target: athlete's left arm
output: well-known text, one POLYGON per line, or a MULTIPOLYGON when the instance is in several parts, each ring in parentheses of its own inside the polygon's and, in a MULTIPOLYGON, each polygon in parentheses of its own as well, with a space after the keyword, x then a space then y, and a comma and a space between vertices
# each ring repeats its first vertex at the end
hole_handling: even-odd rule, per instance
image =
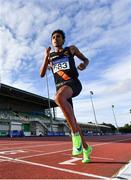
POLYGON ((70 46, 70 50, 72 54, 73 55, 77 57, 84 62, 82 64, 81 62, 78 66, 79 71, 80 70, 84 70, 88 65, 89 63, 89 59, 82 54, 84 53, 80 52, 80 50, 75 46, 70 46))

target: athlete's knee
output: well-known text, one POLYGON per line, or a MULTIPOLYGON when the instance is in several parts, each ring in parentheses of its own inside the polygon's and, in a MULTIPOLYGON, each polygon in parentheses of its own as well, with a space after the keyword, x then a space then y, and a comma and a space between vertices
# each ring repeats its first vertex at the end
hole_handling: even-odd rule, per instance
POLYGON ((60 105, 63 101, 64 99, 61 93, 60 93, 56 94, 56 95, 54 99, 57 105, 60 105))

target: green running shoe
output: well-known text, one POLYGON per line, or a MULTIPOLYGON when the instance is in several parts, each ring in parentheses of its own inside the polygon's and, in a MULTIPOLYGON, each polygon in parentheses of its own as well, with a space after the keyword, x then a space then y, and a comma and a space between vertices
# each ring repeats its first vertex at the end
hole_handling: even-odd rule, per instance
POLYGON ((90 156, 90 155, 92 151, 92 147, 88 145, 88 148, 87 149, 83 149, 83 158, 82 162, 85 163, 89 163, 91 161, 90 156))
POLYGON ((82 154, 83 150, 81 138, 82 137, 78 134, 80 133, 76 134, 72 134, 72 139, 73 147, 72 154, 73 156, 77 156, 81 154, 82 154))

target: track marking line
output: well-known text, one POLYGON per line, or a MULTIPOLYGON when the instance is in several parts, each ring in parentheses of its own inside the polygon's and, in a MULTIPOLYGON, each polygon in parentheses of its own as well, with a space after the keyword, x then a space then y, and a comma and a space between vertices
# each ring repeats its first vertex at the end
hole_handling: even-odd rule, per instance
MULTIPOLYGON (((63 142, 65 143, 61 143, 57 144, 59 143, 53 144, 43 144, 37 145, 32 143, 32 145, 21 147, 15 148, 15 150, 19 149, 23 149, 32 148, 33 147, 34 149, 34 145, 36 147, 43 147, 41 146, 45 147, 48 146, 52 146, 64 144, 69 144, 72 142, 63 142)), ((130 140, 130 138, 126 138, 128 139, 121 140, 111 141, 112 140, 114 139, 108 139, 108 140, 112 142, 101 143, 93 145, 91 146, 98 146, 102 144, 102 145, 106 144, 110 144, 111 143, 125 141, 130 140)), ((4 150, 2 151, 6 150, 4 151, 9 150, 14 150, 14 146, 13 148, 8 148, 4 149, 6 148, 1 148, 0 150, 4 150)), ((13 145, 15 145, 14 143, 13 145)))
MULTIPOLYGON (((61 145, 64 144, 62 145, 66 144, 70 144, 72 142, 65 142, 63 143, 59 143, 53 144, 55 143, 49 144, 43 144, 37 145, 33 144, 35 145, 21 147, 15 148, 15 150, 20 149, 24 149, 37 147, 41 147, 44 146, 42 147, 51 146, 61 145)), ((1 147, 1 150, 10 150, 14 150, 14 146, 13 148, 5 148, 7 149, 3 148, 3 149, 1 147)))
POLYGON ((63 152, 70 151, 72 149, 65 149, 67 150, 62 150, 50 152, 44 153, 33 155, 25 156, 17 158, 19 159, 23 159, 35 157, 47 155, 55 154, 63 152))
MULTIPOLYGON (((19 159, 23 159, 35 157, 47 155, 59 153, 73 150, 71 149, 65 149, 67 150, 55 151, 46 153, 42 153, 34 155, 27 156, 19 157, 19 159)), ((112 142, 100 143, 92 145, 92 147, 100 146, 114 143, 115 142, 119 142, 128 140, 130 139, 126 139, 122 140, 117 140, 112 142)))
POLYGON ((113 178, 113 179, 117 180, 118 179, 122 179, 129 180, 127 179, 131 178, 131 159, 128 164, 127 164, 119 170, 119 171, 116 175, 112 176, 113 178))
MULTIPOLYGON (((19 162, 28 164, 32 165, 31 164, 33 165, 45 167, 53 169, 62 171, 67 172, 68 172, 81 175, 93 177, 98 178, 110 180, 111 178, 106 177, 102 176, 100 176, 92 174, 84 173, 68 169, 53 167, 55 166, 43 165, 45 164, 36 163, 32 162, 19 159, 15 158, 11 158, 2 156, 0 156, 2 158, 6 158, 6 160, 11 161, 19 162)), ((130 140, 129 138, 127 139, 117 140, 109 142, 104 143, 100 143, 92 145, 92 146, 96 147, 94 146, 99 146, 108 144, 112 144, 112 143, 125 141, 130 140)), ((57 144, 49 144, 52 145, 61 145, 61 143, 57 144)), ((53 154, 54 154, 59 152, 50 152, 53 154)), ((42 146, 48 146, 48 144, 44 145, 39 145, 42 146)), ((72 149, 66 149, 68 150, 64 150, 64 151, 68 151, 72 149)), ((44 154, 40 154, 41 155, 42 155, 46 154, 45 155, 48 153, 44 153, 44 154)), ((35 155, 35 156, 39 156, 40 155, 39 154, 35 155)), ((25 158, 27 157, 20 157, 24 159, 25 158)), ((27 146, 30 147, 35 147, 33 146, 27 146)), ((22 147, 18 148, 16 149, 22 149, 20 148, 22 147)), ((68 144, 66 143, 68 142, 64 143, 64 144, 68 144)), ((33 156, 30 157, 34 157, 34 154, 33 156)))
MULTIPOLYGON (((75 157, 71 157, 71 159, 58 163, 58 164, 71 165, 78 165, 74 162, 78 161, 81 161, 83 159, 81 158, 75 157)), ((111 160, 111 161, 115 159, 110 158, 96 157, 92 157, 91 155, 91 159, 94 159, 92 158, 97 159, 110 160, 111 160)))
POLYGON ((9 160, 1 159, 0 158, 0 162, 4 162, 9 160))
POLYGON ((98 159, 108 160, 113 161, 115 159, 111 158, 107 158, 101 157, 91 156, 91 158, 98 159))
POLYGON ((20 150, 12 150, 10 151, 1 151, 0 154, 6 155, 15 154, 24 153, 28 151, 20 150))
MULTIPOLYGON (((91 158, 98 159, 109 160, 113 161, 114 159, 115 158, 110 158, 106 157, 108 158, 101 157, 91 156, 91 158)), ((67 153, 63 153, 63 155, 71 156, 71 154, 67 153)))
MULTIPOLYGON (((19 142, 7 141, 7 143, 1 143, 0 146, 6 145, 4 146, 8 145, 6 146, 18 145, 23 144, 21 145, 29 144, 27 145, 32 144, 34 143, 27 141, 23 142, 19 142)), ((34 142, 37 144, 42 143, 40 142, 34 142)))
POLYGON ((57 167, 44 164, 37 163, 28 161, 22 160, 15 158, 11 158, 3 156, 0 156, 0 158, 6 159, 14 162, 18 162, 31 165, 43 167, 51 169, 54 169, 60 171, 74 174, 83 175, 83 176, 97 178, 106 180, 110 180, 110 178, 109 177, 101 176, 93 174, 81 172, 77 171, 64 168, 61 168, 57 167))
POLYGON ((74 163, 74 162, 82 160, 82 158, 75 157, 71 157, 71 159, 64 161, 60 163, 57 164, 61 164, 64 165, 62 164, 67 165, 76 165, 76 163, 74 163))
POLYGON ((98 146, 109 144, 112 144, 116 142, 121 142, 131 140, 130 138, 126 138, 128 139, 115 140, 110 142, 102 143, 100 143, 92 145, 93 147, 98 146))

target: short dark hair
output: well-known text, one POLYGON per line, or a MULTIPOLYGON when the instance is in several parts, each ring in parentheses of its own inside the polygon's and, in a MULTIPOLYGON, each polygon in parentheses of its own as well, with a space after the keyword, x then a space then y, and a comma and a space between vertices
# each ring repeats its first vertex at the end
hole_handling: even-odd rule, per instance
POLYGON ((51 36, 52 39, 52 36, 56 33, 57 33, 61 34, 64 41, 65 41, 65 34, 63 30, 58 29, 54 31, 53 32, 51 36))

